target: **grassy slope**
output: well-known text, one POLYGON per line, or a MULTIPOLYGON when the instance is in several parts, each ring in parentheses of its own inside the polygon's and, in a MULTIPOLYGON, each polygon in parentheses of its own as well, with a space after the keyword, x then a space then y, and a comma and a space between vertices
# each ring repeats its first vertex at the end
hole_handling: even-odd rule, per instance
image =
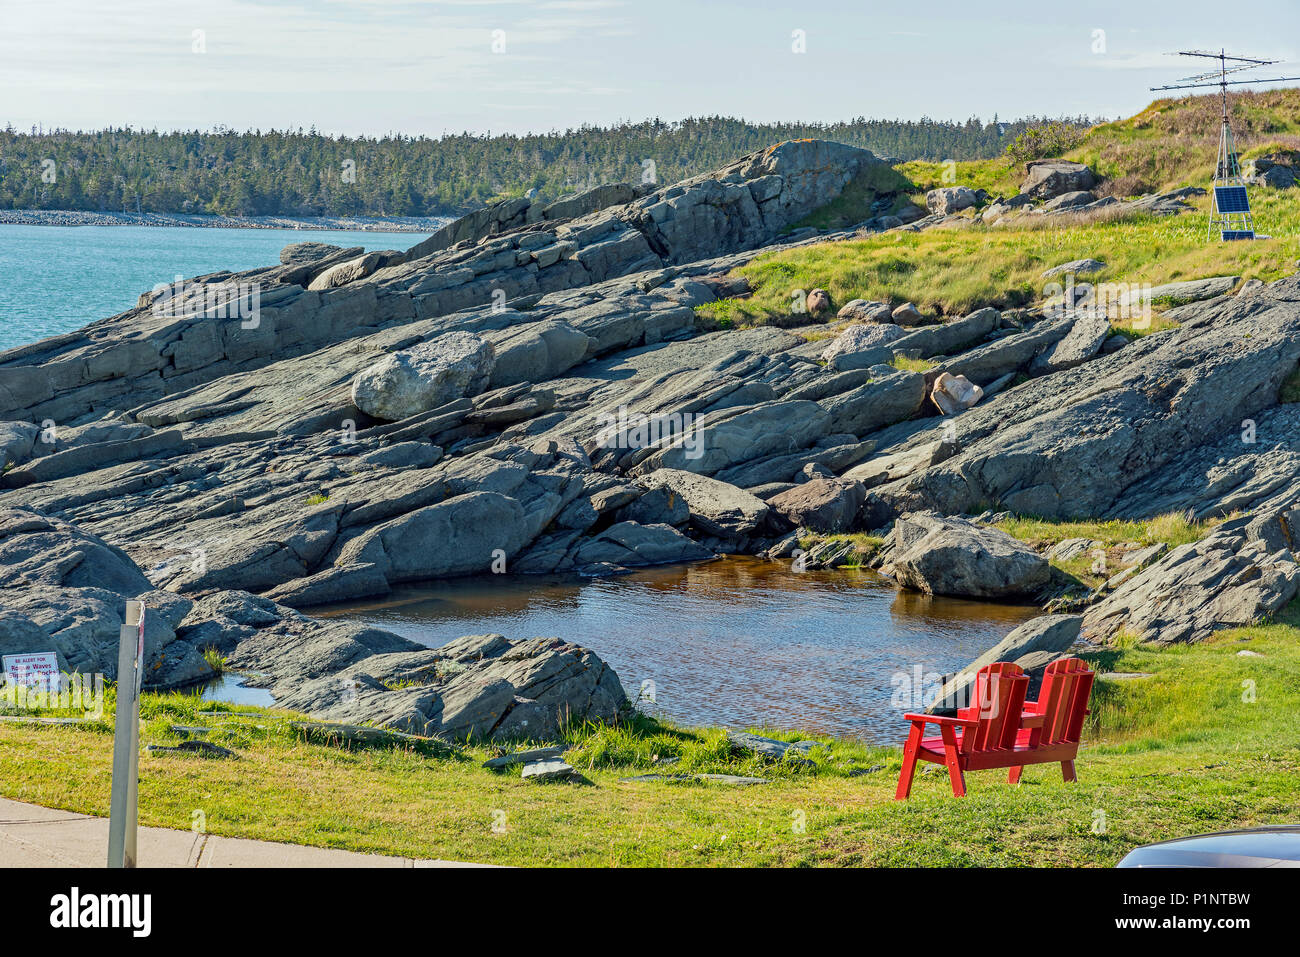
MULTIPOLYGON (((678 730, 646 721, 633 728, 574 731, 569 758, 592 783, 536 785, 480 768, 487 751, 467 747, 456 757, 393 749, 344 750, 300 740, 276 713, 263 713, 249 726, 217 731, 212 739, 239 751, 238 761, 148 753, 141 759, 141 823, 188 829, 194 810, 202 810, 211 833, 396 854, 512 864, 658 865, 1112 865, 1135 844, 1203 831, 1293 820, 1300 747, 1300 609, 1292 607, 1277 624, 1225 632, 1206 644, 1162 650, 1116 649, 1095 659, 1104 671, 1151 672, 1149 679, 1101 681, 1093 697, 1094 724, 1079 762, 1080 784, 1067 787, 1053 765, 1028 769, 1018 789, 996 771, 969 775, 969 799, 954 801, 941 774, 919 775, 910 803, 891 801, 901 757, 896 749, 871 749, 850 741, 829 741, 815 773, 731 758, 718 730, 678 730), (681 764, 664 769, 763 774, 774 783, 745 789, 706 784, 620 783, 619 777, 653 771, 652 755, 682 757, 681 764), (883 769, 855 777, 848 772, 877 765, 883 769), (1246 682, 1253 682, 1254 701, 1245 700, 1246 682), (1092 831, 1104 814, 1105 833, 1092 831), (1238 656, 1246 648, 1264 657, 1238 656)), ((91 729, 0 724, 0 795, 91 814, 108 807, 112 740, 110 715, 91 729)), ((148 696, 144 741, 176 743, 167 725, 204 723, 193 697, 148 696)))
MULTIPOLYGON (((762 257, 739 271, 751 279, 753 298, 702 306, 700 312, 736 324, 750 324, 789 314, 793 289, 826 288, 837 305, 853 298, 915 303, 930 314, 959 315, 981 305, 1021 306, 1043 295, 1042 271, 1075 258, 1099 258, 1109 265, 1095 280, 1153 284, 1229 273, 1269 281, 1291 274, 1300 255, 1300 189, 1278 191, 1259 187, 1251 192, 1257 230, 1277 238, 1249 243, 1207 243, 1206 236, 1208 197, 1193 201, 1196 211, 1176 217, 1134 216, 1123 220, 1080 223, 1061 218, 993 228, 975 224, 962 228, 883 234, 849 242, 827 243, 762 257)), ((1094 164, 1128 194, 1209 183, 1217 145, 1217 122, 1213 97, 1159 102, 1132 119, 1094 128, 1070 156, 1094 164)), ((1300 90, 1245 95, 1236 102, 1239 147, 1246 157, 1300 144, 1300 90)), ((1008 195, 1017 192, 1022 173, 1005 158, 956 164, 956 183, 946 182, 943 164, 911 163, 901 167, 921 191, 941 185, 966 185, 1008 195)))

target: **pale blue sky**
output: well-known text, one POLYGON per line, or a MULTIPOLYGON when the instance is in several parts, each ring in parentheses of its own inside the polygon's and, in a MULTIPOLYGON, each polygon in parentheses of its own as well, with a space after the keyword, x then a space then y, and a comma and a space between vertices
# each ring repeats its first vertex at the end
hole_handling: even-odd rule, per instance
POLYGON ((87 128, 128 125, 172 129, 311 127, 334 133, 524 132, 655 116, 665 119, 716 113, 761 120, 832 120, 853 117, 1011 118, 1029 114, 1128 115, 1155 98, 1146 88, 1198 71, 1198 63, 1163 55, 1175 49, 1217 47, 1290 61, 1276 70, 1299 74, 1300 5, 1294 0, 1265 0, 1233 9, 1207 0, 1168 2, 1094 0, 1089 5, 977 0, 815 2, 632 0, 0 0, 0 123, 87 128), (806 36, 806 54, 792 52, 796 29, 806 36), (493 53, 494 31, 503 31, 504 52, 493 53), (197 30, 206 52, 195 52, 197 30))

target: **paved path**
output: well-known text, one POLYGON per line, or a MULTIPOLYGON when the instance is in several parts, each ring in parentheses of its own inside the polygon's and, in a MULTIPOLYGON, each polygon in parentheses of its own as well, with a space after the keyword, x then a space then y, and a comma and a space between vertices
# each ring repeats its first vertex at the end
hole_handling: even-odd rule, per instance
MULTIPOLYGON (((138 828, 138 859, 141 867, 322 867, 355 868, 468 867, 485 866, 438 860, 420 860, 246 839, 230 838, 155 827, 138 828)), ((84 815, 0 798, 0 867, 105 867, 107 854, 108 819, 84 815)))

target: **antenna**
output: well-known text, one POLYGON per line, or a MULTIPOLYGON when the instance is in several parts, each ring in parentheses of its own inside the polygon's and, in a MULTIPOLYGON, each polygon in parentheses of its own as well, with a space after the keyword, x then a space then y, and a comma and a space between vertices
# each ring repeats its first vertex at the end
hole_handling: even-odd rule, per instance
POLYGON ((1213 185, 1208 238, 1212 240, 1217 227, 1223 241, 1255 238, 1246 185, 1242 176, 1229 116, 1227 86, 1298 81, 1300 76, 1255 79, 1229 80, 1227 76, 1265 66, 1273 65, 1283 61, 1250 57, 1230 56, 1222 49, 1217 52, 1200 50, 1179 51, 1172 55, 1218 60, 1221 66, 1216 70, 1187 77, 1174 84, 1150 88, 1151 92, 1219 86, 1221 91, 1222 117, 1219 148, 1213 185))

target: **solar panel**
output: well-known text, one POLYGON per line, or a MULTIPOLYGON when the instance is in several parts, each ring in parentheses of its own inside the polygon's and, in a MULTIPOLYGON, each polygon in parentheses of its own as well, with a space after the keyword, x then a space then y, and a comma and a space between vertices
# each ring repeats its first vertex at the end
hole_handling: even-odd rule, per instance
POLYGON ((1219 212, 1227 214, 1242 214, 1250 212, 1247 190, 1244 186, 1227 186, 1225 187, 1215 187, 1216 204, 1219 212))
POLYGON ((1226 241, 1243 240, 1252 240, 1256 238, 1254 231, 1244 230, 1226 230, 1222 232, 1222 240, 1226 241))

